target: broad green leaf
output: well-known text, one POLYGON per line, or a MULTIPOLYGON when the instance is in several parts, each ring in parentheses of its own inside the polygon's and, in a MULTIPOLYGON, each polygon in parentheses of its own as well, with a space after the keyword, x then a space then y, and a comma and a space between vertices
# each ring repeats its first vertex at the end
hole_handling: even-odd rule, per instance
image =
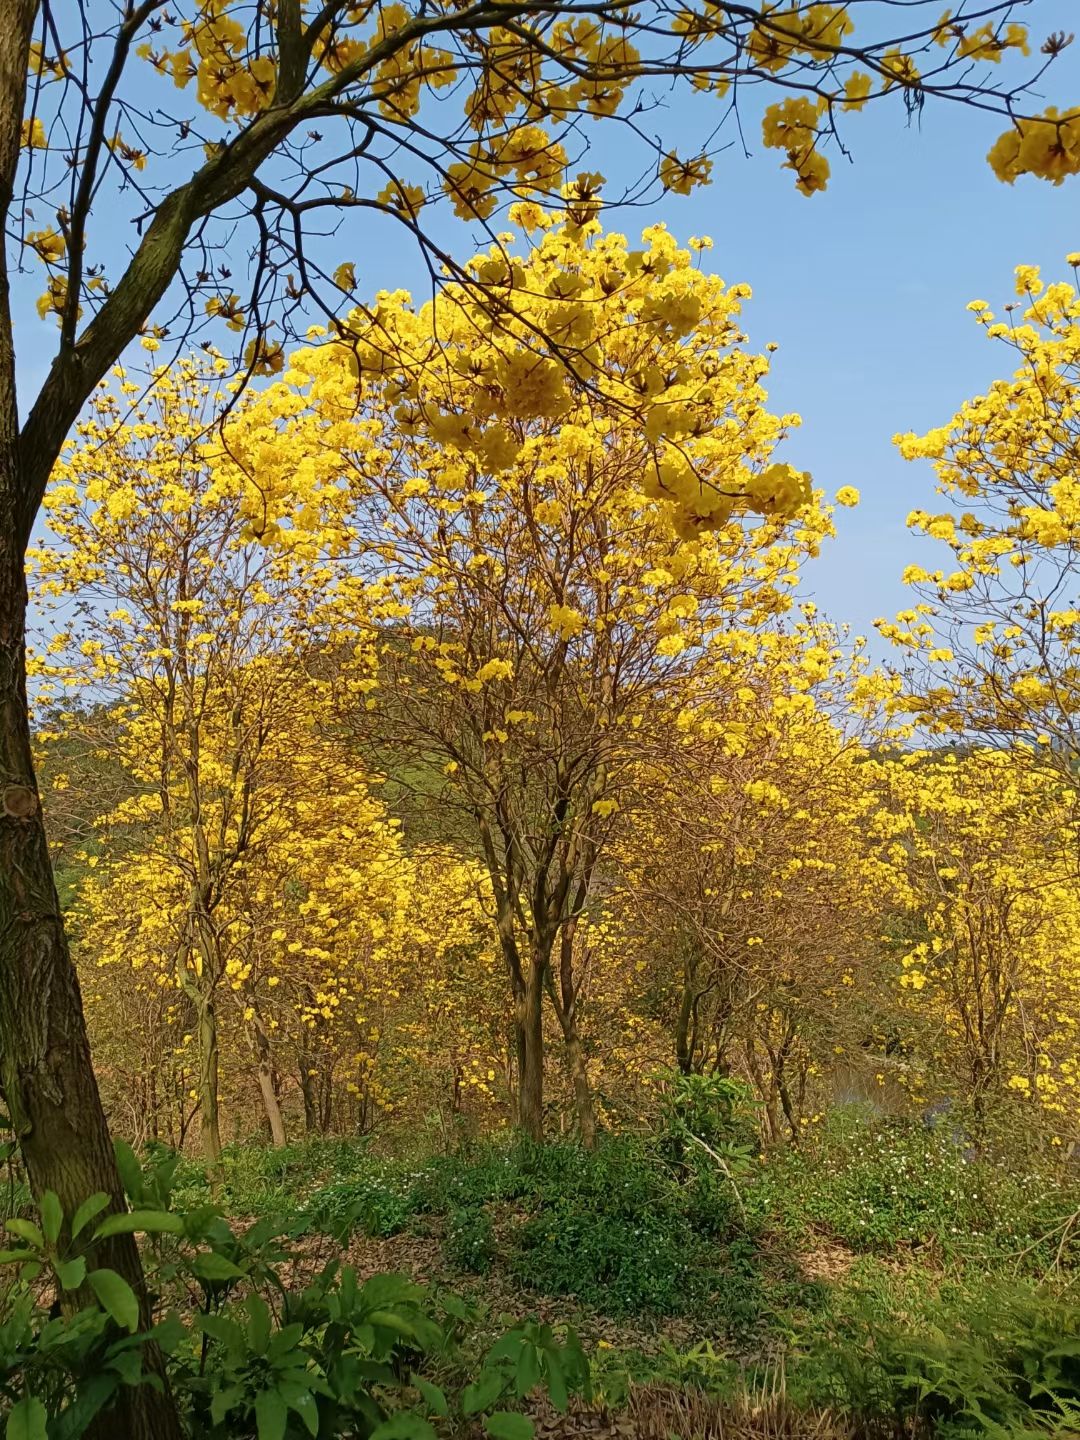
POLYGON ((270 1342, 267 1348, 267 1356, 271 1363, 277 1364, 291 1351, 295 1349, 303 1335, 303 1326, 297 1322, 283 1327, 272 1335, 270 1342))
POLYGON ((5 1440, 47 1440, 47 1414, 44 1404, 35 1397, 24 1397, 14 1406, 9 1415, 5 1433, 5 1440))
POLYGON ((255 1415, 258 1440, 283 1440, 287 1422, 287 1408, 281 1397, 274 1391, 264 1391, 257 1396, 255 1402, 255 1415))
POLYGON ((86 1279, 101 1305, 118 1324, 132 1332, 138 1328, 139 1320, 138 1301, 130 1285, 114 1270, 104 1268, 91 1271, 86 1279))
POLYGON ((45 1243, 43 1234, 36 1224, 24 1218, 16 1217, 7 1221, 5 1228, 11 1233, 30 1244, 39 1250, 43 1248, 45 1243))
POLYGON ((269 1344, 271 1333, 271 1317, 269 1309, 262 1297, 253 1293, 247 1300, 248 1317, 247 1333, 251 1351, 258 1355, 264 1355, 269 1344))
POLYGON ((412 1413, 401 1411, 377 1426, 370 1436, 370 1440, 436 1440, 436 1432, 427 1421, 412 1413))
POLYGON ((301 1419, 312 1437, 317 1436, 319 1425, 319 1416, 318 1407, 313 1394, 309 1391, 303 1391, 289 1396, 288 1405, 301 1419))
POLYGON ((59 1237, 63 1222, 63 1209, 57 1193, 49 1189, 43 1194, 40 1204, 41 1229, 46 1240, 50 1245, 55 1245, 59 1237))
POLYGON ((509 1359, 517 1357, 521 1348, 526 1344, 535 1349, 535 1342, 523 1334, 521 1328, 515 1327, 499 1339, 488 1352, 485 1362, 489 1362, 504 1358, 509 1359))
POLYGON ((20 1263, 26 1261, 34 1260, 36 1257, 36 1252, 31 1250, 21 1249, 9 1249, 0 1251, 0 1264, 20 1263))
POLYGON ((116 1163, 125 1192, 132 1205, 137 1205, 142 1199, 144 1186, 141 1166, 133 1149, 126 1141, 118 1140, 114 1144, 116 1163))
POLYGON ((498 1371, 493 1369, 480 1372, 480 1376, 464 1390, 462 1397, 462 1408, 465 1415, 473 1415, 490 1407, 503 1393, 505 1386, 504 1376, 498 1371))
POLYGON ((535 1346, 530 1342, 523 1342, 519 1351, 515 1371, 515 1390, 520 1399, 531 1393, 542 1377, 539 1354, 535 1346))
POLYGON ((139 1383, 142 1376, 142 1358, 141 1349, 131 1349, 113 1354, 109 1362, 110 1368, 114 1369, 126 1385, 133 1386, 139 1383))
POLYGON ((236 1350, 242 1349, 244 1344, 244 1335, 238 1324, 224 1316, 213 1314, 198 1316, 195 1323, 202 1332, 236 1350))
POLYGON ((444 1417, 448 1415, 449 1409, 445 1394, 440 1387, 420 1376, 413 1374, 412 1383, 421 1395, 431 1412, 439 1416, 444 1417))
POLYGON ((526 1416, 517 1412, 496 1411, 485 1419, 485 1431, 494 1440, 533 1440, 534 1432, 533 1422, 526 1416))
POLYGON ((245 1273, 240 1267, 226 1257, 213 1252, 203 1252, 195 1257, 191 1267, 193 1274, 199 1279, 214 1282, 219 1282, 243 1278, 245 1273))
POLYGON ((48 1427, 49 1440, 82 1440, 93 1419, 115 1394, 119 1384, 119 1378, 114 1371, 104 1371, 91 1378, 82 1380, 72 1403, 48 1427))
POLYGON ((361 1288, 360 1298, 365 1307, 377 1308, 420 1300, 424 1292, 405 1276, 395 1272, 372 1275, 361 1288))
POLYGON ((416 1339, 416 1327, 411 1318, 396 1311, 381 1309, 371 1312, 367 1317, 368 1323, 382 1328, 391 1330, 407 1339, 416 1339))
POLYGON ((84 1281, 86 1274, 86 1262, 84 1257, 79 1256, 65 1262, 57 1262, 54 1267, 58 1279, 62 1289, 67 1290, 77 1289, 84 1281))
POLYGON ((548 1393, 552 1403, 560 1413, 565 1411, 568 1401, 567 1387, 561 1358, 557 1350, 553 1348, 546 1348, 545 1352, 547 1363, 547 1385, 548 1393))
POLYGON ((169 1355, 175 1352, 187 1337, 188 1331, 175 1309, 169 1313, 163 1320, 153 1327, 152 1336, 162 1351, 169 1355))
POLYGON ((95 1239, 102 1239, 113 1235, 135 1233, 160 1233, 183 1234, 184 1225, 181 1217, 166 1211, 154 1210, 133 1210, 128 1212, 111 1215, 104 1220, 95 1232, 95 1239))
POLYGON ((243 1396, 243 1387, 239 1385, 233 1385, 216 1391, 211 1401, 210 1410, 211 1421, 218 1427, 243 1396))
POLYGON ((110 1197, 101 1191, 89 1197, 78 1207, 73 1218, 71 1230, 72 1237, 76 1238, 88 1223, 110 1204, 110 1197))

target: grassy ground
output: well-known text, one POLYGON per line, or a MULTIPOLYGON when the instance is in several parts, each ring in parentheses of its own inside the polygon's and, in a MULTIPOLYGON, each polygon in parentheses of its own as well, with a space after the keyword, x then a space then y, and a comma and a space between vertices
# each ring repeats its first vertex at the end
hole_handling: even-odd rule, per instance
MULTIPOLYGON (((595 1400, 564 1417, 534 1405, 539 1433, 673 1437, 916 1434, 1003 1437, 1080 1434, 1080 1308, 1073 1292, 1078 1253, 1070 1219, 1080 1206, 1080 1189, 1049 1167, 1007 1157, 976 1158, 952 1136, 845 1113, 830 1118, 809 1148, 763 1161, 742 1152, 721 1168, 709 1154, 671 1138, 607 1140, 591 1155, 568 1143, 537 1148, 507 1140, 412 1164, 376 1158, 360 1143, 320 1142, 274 1151, 246 1147, 227 1154, 220 1202, 232 1217, 270 1217, 294 1235, 311 1270, 342 1253, 364 1274, 390 1269, 463 1298, 470 1310, 460 1378, 506 1325, 525 1316, 578 1331, 592 1360, 595 1400)), ((209 1199, 207 1182, 196 1166, 183 1167, 176 1204, 190 1207, 209 1199)))

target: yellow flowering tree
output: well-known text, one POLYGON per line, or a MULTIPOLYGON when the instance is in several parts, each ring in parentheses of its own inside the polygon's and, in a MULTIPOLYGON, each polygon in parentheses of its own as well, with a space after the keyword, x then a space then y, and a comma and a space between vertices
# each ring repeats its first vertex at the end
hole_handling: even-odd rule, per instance
POLYGON ((897 1017, 908 1083, 921 1098, 958 1094, 981 1117, 1011 1089, 1053 1110, 1076 1116, 1075 1028, 1080 1019, 1080 978, 1075 961, 1080 909, 1077 905, 1075 812, 1070 791, 1058 778, 1017 763, 1008 752, 982 748, 959 753, 910 753, 877 766, 882 805, 868 830, 881 867, 880 886, 897 914, 889 946, 896 959, 897 1017))
POLYGON ((876 805, 859 740, 838 725, 859 664, 834 627, 820 620, 810 603, 794 627, 762 635, 736 632, 713 663, 721 675, 673 714, 664 760, 641 766, 636 811, 617 845, 620 881, 608 902, 624 951, 641 957, 643 990, 667 1023, 675 1062, 684 1073, 738 1073, 755 1086, 772 1139, 786 1129, 797 1144, 809 1081, 838 1065, 846 1066, 863 1035, 878 905, 865 868, 864 826, 876 805))
POLYGON ((136 385, 122 377, 97 393, 94 408, 58 467, 45 504, 51 536, 30 554, 37 597, 51 607, 57 625, 35 666, 45 693, 77 685, 97 703, 96 721, 130 780, 129 793, 101 817, 102 826, 130 834, 124 884, 145 897, 131 920, 138 927, 140 911, 189 1006, 198 1045, 198 1087, 204 1146, 212 1161, 221 1153, 218 1114, 218 1000, 229 980, 246 969, 232 933, 236 891, 272 845, 305 828, 296 806, 336 780, 346 793, 357 788, 319 738, 321 611, 326 577, 243 539, 242 492, 214 466, 213 417, 222 362, 187 363, 159 376, 148 398, 135 402, 136 385))
POLYGON ((332 754, 296 733, 297 755, 260 785, 273 803, 244 857, 213 895, 214 969, 208 974, 187 955, 184 942, 189 910, 188 847, 146 820, 135 837, 116 824, 101 831, 102 858, 83 879, 72 914, 76 956, 88 998, 89 1023, 111 1107, 120 1116, 152 1090, 172 1139, 181 1140, 193 1113, 218 1115, 218 1089, 230 1102, 233 1136, 250 1133, 253 1091, 274 1144, 283 1144, 293 1119, 313 1133, 369 1131, 397 1094, 381 1075, 409 1015, 415 1015, 421 975, 438 980, 446 951, 477 940, 477 906, 465 886, 476 881, 452 854, 415 863, 403 850, 398 828, 362 783, 334 765, 332 754), (213 1093, 208 1095, 205 1011, 213 1010, 213 1093), (437 862, 443 883, 432 883, 437 862))
POLYGON ((545 989, 560 1021, 586 1139, 594 1129, 580 1036, 573 942, 634 756, 653 743, 673 696, 699 673, 716 638, 734 627, 760 626, 785 608, 800 563, 831 529, 806 477, 771 456, 795 418, 769 414, 761 384, 767 361, 744 350, 739 314, 747 291, 705 274, 661 226, 646 232, 640 249, 601 229, 593 214, 550 227, 534 206, 514 214, 540 233, 521 259, 498 247, 472 261, 468 272, 514 288, 521 320, 495 319, 464 285, 415 312, 403 294, 383 296, 372 315, 353 314, 347 343, 317 345, 292 357, 288 371, 231 428, 230 451, 246 477, 252 528, 288 550, 313 542, 296 515, 294 456, 313 456, 325 474, 308 509, 319 545, 347 569, 338 594, 375 623, 375 663, 362 645, 349 677, 354 723, 388 770, 419 763, 430 778, 430 798, 468 819, 488 869, 497 926, 516 1006, 520 1123, 534 1137, 542 1134, 543 1008, 545 989), (535 348, 535 335, 556 335, 579 356, 572 370, 535 348))
POLYGON ((939 569, 912 565, 905 574, 918 602, 893 622, 877 622, 885 635, 908 652, 910 662, 895 705, 934 733, 973 734, 993 743, 1022 747, 1031 759, 1075 781, 1078 757, 1077 721, 1080 714, 1080 434, 1075 413, 1080 384, 1080 302, 1075 285, 1061 280, 1045 286, 1035 267, 1021 266, 1016 275, 1017 306, 1000 322, 982 300, 969 306, 990 341, 1008 352, 1016 370, 960 409, 951 422, 924 436, 904 435, 897 440, 906 458, 932 460, 947 505, 938 513, 913 511, 908 524, 948 548, 951 563, 939 569))

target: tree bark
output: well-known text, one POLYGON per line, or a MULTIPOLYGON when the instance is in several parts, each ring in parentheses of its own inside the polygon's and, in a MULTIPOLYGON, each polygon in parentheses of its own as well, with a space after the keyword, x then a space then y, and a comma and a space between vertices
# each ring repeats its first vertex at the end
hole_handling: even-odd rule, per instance
MULTIPOLYGON (((0 1082, 35 1200, 52 1189, 69 1217, 89 1195, 104 1191, 117 1211, 126 1206, 91 1060, 78 981, 67 946, 52 870, 32 756, 25 665, 27 591, 24 571, 27 490, 19 446, 14 350, 7 269, 0 269, 0 1082)), ((34 0, 11 0, 0 26, 0 219, 6 223, 17 168, 30 36, 37 5, 34 0)), ((86 1433, 135 1440, 180 1440, 180 1426, 157 1346, 146 1345, 142 1354, 145 1369, 159 1378, 160 1386, 123 1387, 114 1405, 86 1433)), ((94 1249, 89 1263, 116 1270, 136 1292, 144 1329, 152 1320, 138 1248, 132 1236, 115 1236, 94 1249)))
MULTIPOLYGON (((54 1190, 69 1217, 90 1194, 107 1192, 116 1211, 126 1207, 90 1055, 77 976, 69 954, 55 888, 32 757, 25 674, 26 587, 14 509, 19 483, 14 435, 15 401, 5 292, 0 301, 0 751, 0 1073, 4 1097, 35 1199, 54 1190)), ((143 1440, 178 1440, 180 1429, 157 1346, 144 1349, 145 1368, 163 1381, 160 1393, 148 1385, 124 1389, 95 1433, 143 1440)), ((149 1302, 135 1238, 117 1235, 93 1250, 90 1263, 118 1271, 138 1296, 143 1327, 150 1325, 149 1302)))
POLYGON ((691 1033, 691 1023, 694 1012, 695 999, 694 978, 690 962, 688 959, 684 965, 683 984, 679 1010, 676 1021, 675 1040, 676 1062, 681 1074, 690 1075, 693 1069, 694 1042, 691 1033))
POLYGON ((254 1032, 257 1060, 258 1082, 270 1130, 272 1144, 279 1148, 286 1145, 287 1140, 284 1122, 277 1091, 268 1035, 261 1020, 256 1016, 254 1032))
POLYGON ((533 957, 526 970, 524 984, 515 999, 515 1022, 519 1051, 518 1123, 521 1129, 533 1142, 542 1143, 544 1137, 543 1098, 544 1047, 542 1017, 543 982, 545 963, 538 957, 533 957))
POLYGON ((216 1011, 212 997, 204 996, 199 1001, 198 1020, 200 1118, 200 1130, 203 1151, 209 1166, 215 1170, 220 1164, 222 1149, 220 1130, 219 1081, 219 1054, 216 1011))
POLYGON ((283 1147, 288 1143, 281 1108, 275 1091, 272 1073, 269 1067, 260 1062, 258 1069, 258 1083, 270 1131, 271 1143, 276 1148, 283 1147))
POLYGON ((592 1095, 582 1043, 575 1022, 572 1018, 564 1033, 566 1061, 574 1092, 576 1117, 581 1141, 585 1149, 594 1149, 596 1142, 596 1122, 592 1095))

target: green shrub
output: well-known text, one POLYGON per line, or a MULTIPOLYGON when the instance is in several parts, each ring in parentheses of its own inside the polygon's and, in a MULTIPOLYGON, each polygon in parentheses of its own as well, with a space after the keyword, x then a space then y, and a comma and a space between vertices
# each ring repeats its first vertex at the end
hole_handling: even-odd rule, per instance
POLYGON ((517 1232, 509 1262, 511 1273, 523 1284, 548 1294, 570 1295, 615 1315, 645 1312, 671 1313, 683 1308, 692 1238, 685 1223, 672 1225, 670 1219, 645 1211, 634 1218, 562 1205, 526 1221, 517 1232))
POLYGON ((864 1317, 863 1329, 835 1351, 836 1369, 848 1407, 890 1415, 905 1423, 919 1421, 941 1436, 1020 1437, 1030 1435, 1075 1435, 1080 1424, 1080 1308, 1076 1301, 1028 1284, 991 1285, 975 1297, 970 1292, 931 1303, 922 1317, 906 1325, 864 1317))
POLYGON ((479 1274, 485 1273, 491 1268, 495 1255, 494 1227, 491 1218, 481 1207, 461 1207, 451 1212, 448 1218, 443 1245, 444 1254, 448 1262, 459 1269, 479 1274))
POLYGON ((326 1185, 310 1196, 303 1213, 313 1226, 343 1240, 355 1229, 375 1238, 383 1238, 401 1232, 421 1207, 413 1174, 397 1167, 369 1162, 363 1174, 326 1185))
MULTIPOLYGON (((310 1194, 324 1184, 335 1183, 365 1172, 374 1164, 363 1141, 317 1138, 278 1147, 246 1143, 226 1145, 221 1156, 219 1195, 232 1215, 285 1215, 299 1208, 310 1194)), ((184 1156, 177 1165, 175 1189, 178 1205, 203 1203, 210 1198, 211 1189, 204 1163, 184 1156)), ((152 1144, 147 1147, 148 1156, 172 1153, 167 1146, 152 1144)))
POLYGON ((109 1196, 97 1194, 66 1218, 55 1193, 44 1196, 38 1220, 8 1221, 13 1246, 0 1259, 14 1278, 4 1295, 0 1323, 0 1409, 8 1436, 77 1440, 90 1428, 109 1434, 108 1411, 123 1387, 146 1383, 138 1301, 120 1274, 92 1265, 97 1244, 114 1234, 133 1233, 146 1237, 147 1282, 160 1310, 151 1335, 164 1354, 184 1433, 194 1440, 299 1440, 313 1436, 389 1440, 436 1435, 428 1418, 444 1417, 457 1434, 475 1418, 487 1435, 529 1440, 534 1426, 516 1407, 540 1389, 558 1410, 565 1410, 571 1394, 591 1394, 590 1366, 573 1331, 563 1336, 532 1322, 513 1326, 479 1356, 459 1394, 443 1388, 447 1373, 461 1377, 459 1340, 472 1312, 452 1294, 436 1298, 401 1275, 376 1275, 362 1281, 352 1268, 329 1261, 305 1282, 299 1278, 303 1259, 270 1219, 235 1229, 209 1204, 181 1212, 169 1207, 179 1157, 158 1154, 145 1172, 127 1146, 117 1146, 117 1160, 132 1211, 108 1216, 109 1196), (47 1303, 52 1289, 67 1294, 73 1310, 55 1316, 47 1303), (92 1301, 74 1309, 76 1299, 92 1292, 92 1301))
POLYGON ((1058 1259, 1072 1264, 1075 1246, 1069 1242, 1057 1253, 1065 1218, 1076 1211, 1079 1198, 1073 1186, 1030 1162, 1023 1168, 978 1153, 948 1126, 928 1127, 920 1121, 880 1120, 845 1111, 835 1114, 811 1145, 774 1156, 746 1198, 754 1217, 797 1236, 813 1230, 828 1233, 856 1251, 889 1253, 899 1247, 911 1249, 931 1245, 947 1256, 986 1264, 1017 1263, 1039 1274, 1058 1259))
POLYGON ((738 1159, 747 1157, 757 1149, 759 1123, 757 1114, 759 1107, 748 1084, 731 1078, 717 1075, 684 1074, 676 1071, 666 1082, 663 1117, 669 1135, 677 1139, 691 1137, 738 1159))

